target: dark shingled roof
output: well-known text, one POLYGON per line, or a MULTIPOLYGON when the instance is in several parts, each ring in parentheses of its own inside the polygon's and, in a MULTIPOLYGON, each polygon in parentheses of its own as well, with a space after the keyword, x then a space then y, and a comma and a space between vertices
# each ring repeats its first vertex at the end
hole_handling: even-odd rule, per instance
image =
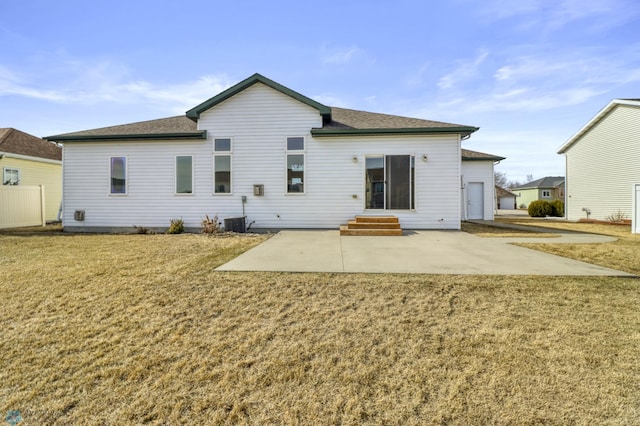
POLYGON ((502 197, 511 196, 516 197, 516 195, 508 190, 496 185, 495 188, 497 197, 502 197))
POLYGON ((502 157, 466 149, 461 149, 462 160, 471 161, 500 161, 505 159, 505 157, 502 157))
POLYGON ((512 188, 512 191, 519 190, 527 189, 554 188, 558 187, 564 184, 565 178, 561 176, 555 177, 546 177, 535 180, 522 185, 521 186, 512 188))
POLYGON ((193 121, 185 116, 170 117, 146 121, 87 130, 46 137, 46 139, 53 140, 64 141, 101 138, 108 139, 139 139, 143 136, 156 137, 173 137, 177 138, 184 137, 198 137, 203 135, 203 131, 197 129, 197 124, 193 121))
POLYGON ((377 129, 418 128, 445 128, 450 127, 454 128, 463 127, 470 127, 456 124, 406 117, 341 108, 335 107, 331 107, 331 121, 323 126, 323 129, 377 129))
POLYGON ((62 161, 62 148, 54 143, 44 140, 13 128, 0 128, 0 152, 10 153, 46 159, 62 161))

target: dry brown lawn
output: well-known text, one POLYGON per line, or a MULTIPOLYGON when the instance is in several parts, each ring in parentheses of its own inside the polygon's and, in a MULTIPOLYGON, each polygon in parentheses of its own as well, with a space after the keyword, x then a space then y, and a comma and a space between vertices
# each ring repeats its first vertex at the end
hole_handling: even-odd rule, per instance
POLYGON ((527 243, 518 245, 557 255, 571 258, 635 274, 640 275, 640 234, 632 234, 630 225, 623 226, 621 225, 599 224, 559 221, 521 220, 509 221, 512 223, 532 225, 551 228, 614 236, 619 240, 609 243, 587 244, 549 244, 527 243))
POLYGON ((553 238, 558 236, 554 234, 533 231, 526 231, 499 227, 469 222, 461 222, 461 231, 469 233, 481 237, 486 237, 495 238, 499 237, 512 238, 516 237, 533 238, 553 238))
POLYGON ((0 414, 19 409, 26 424, 458 424, 637 424, 640 417, 640 288, 636 279, 600 278, 394 275, 250 273, 220 273, 212 269, 256 243, 264 237, 211 238, 201 235, 65 235, 46 233, 0 233, 0 293, 3 311, 0 327, 0 414))

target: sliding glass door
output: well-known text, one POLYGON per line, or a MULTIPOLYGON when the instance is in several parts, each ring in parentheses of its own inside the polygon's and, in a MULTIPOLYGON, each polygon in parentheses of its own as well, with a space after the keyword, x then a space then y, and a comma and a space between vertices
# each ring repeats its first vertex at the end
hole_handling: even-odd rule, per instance
POLYGON ((410 155, 379 155, 377 156, 367 156, 365 162, 365 209, 406 210, 415 209, 415 157, 410 155))

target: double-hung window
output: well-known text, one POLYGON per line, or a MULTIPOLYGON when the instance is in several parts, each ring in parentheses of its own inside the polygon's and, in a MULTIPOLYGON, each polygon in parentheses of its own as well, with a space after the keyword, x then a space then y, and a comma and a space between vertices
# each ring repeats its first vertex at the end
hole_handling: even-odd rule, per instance
POLYGON ((287 140, 286 151, 287 193, 304 193, 305 171, 305 141, 304 137, 288 137, 287 140))
POLYGON ((11 168, 4 168, 3 171, 3 177, 2 184, 5 185, 18 185, 20 180, 20 174, 19 169, 11 168))
POLYGON ((232 146, 232 142, 231 138, 216 138, 214 141, 214 194, 231 194, 231 166, 232 146))
POLYGON ((187 155, 176 156, 176 170, 175 174, 176 178, 175 185, 175 190, 176 194, 193 194, 193 156, 187 155))
POLYGON ((110 194, 127 194, 127 157, 110 157, 110 194))

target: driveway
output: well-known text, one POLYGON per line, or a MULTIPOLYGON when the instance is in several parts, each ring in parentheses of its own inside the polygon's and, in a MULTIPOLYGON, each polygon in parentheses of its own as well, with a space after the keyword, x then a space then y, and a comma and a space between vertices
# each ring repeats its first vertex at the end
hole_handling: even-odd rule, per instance
POLYGON ((462 274, 517 275, 627 276, 634 275, 509 244, 516 241, 545 243, 572 242, 602 242, 615 240, 615 238, 588 234, 562 234, 560 238, 483 238, 459 231, 408 231, 402 236, 393 237, 359 236, 340 236, 338 230, 283 230, 271 238, 216 269, 222 271, 251 271, 391 273, 462 274))

